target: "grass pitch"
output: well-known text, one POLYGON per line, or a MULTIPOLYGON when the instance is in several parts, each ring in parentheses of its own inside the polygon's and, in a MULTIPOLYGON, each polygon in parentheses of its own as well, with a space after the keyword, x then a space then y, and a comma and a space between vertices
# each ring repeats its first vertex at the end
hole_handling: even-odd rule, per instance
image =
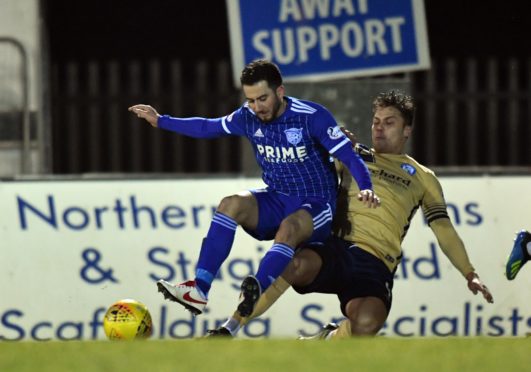
POLYGON ((158 371, 275 371, 304 371, 468 371, 529 371, 531 367, 531 338, 448 338, 434 339, 426 338, 406 339, 386 338, 349 339, 335 342, 284 340, 185 340, 118 342, 103 341, 85 342, 0 342, 0 372, 13 371, 141 371, 145 372, 158 371))

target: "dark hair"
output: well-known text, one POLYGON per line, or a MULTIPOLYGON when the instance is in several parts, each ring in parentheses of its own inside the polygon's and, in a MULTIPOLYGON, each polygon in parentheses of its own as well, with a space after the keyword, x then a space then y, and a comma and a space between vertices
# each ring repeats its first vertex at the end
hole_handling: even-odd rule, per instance
POLYGON ((414 101, 412 97, 407 95, 403 92, 399 90, 388 90, 390 91, 379 93, 373 101, 373 113, 379 108, 383 108, 391 106, 399 110, 401 113, 405 121, 405 125, 413 126, 414 117, 415 111, 415 105, 414 101))
POLYGON ((242 85, 254 85, 260 81, 265 80, 268 84, 268 86, 274 90, 282 85, 282 76, 280 71, 277 65, 269 61, 265 60, 256 60, 246 65, 241 74, 240 81, 242 85))

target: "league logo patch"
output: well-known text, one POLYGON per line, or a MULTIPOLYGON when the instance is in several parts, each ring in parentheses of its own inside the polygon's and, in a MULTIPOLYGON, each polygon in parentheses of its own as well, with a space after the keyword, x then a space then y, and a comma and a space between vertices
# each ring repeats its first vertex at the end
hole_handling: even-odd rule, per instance
POLYGON ((406 163, 402 163, 401 166, 402 169, 406 171, 409 175, 414 175, 416 173, 416 169, 411 165, 406 163))
POLYGON ((295 146, 299 144, 302 139, 302 128, 291 128, 284 131, 286 135, 287 141, 291 144, 295 146))
POLYGON ((341 130, 338 126, 334 127, 330 127, 327 129, 327 133, 332 140, 336 140, 344 136, 344 135, 341 130))

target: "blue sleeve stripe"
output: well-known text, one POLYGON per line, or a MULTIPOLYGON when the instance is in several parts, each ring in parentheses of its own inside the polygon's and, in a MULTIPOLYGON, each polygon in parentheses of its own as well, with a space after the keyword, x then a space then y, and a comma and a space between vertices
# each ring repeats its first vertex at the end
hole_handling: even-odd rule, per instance
POLYGON ((347 143, 350 143, 350 140, 347 138, 344 139, 344 140, 332 148, 329 152, 332 154, 334 154, 336 151, 347 143))
POLYGON ((302 112, 313 113, 317 111, 318 110, 296 99, 293 99, 292 97, 292 108, 296 108, 300 110, 305 110, 307 111, 302 111, 292 110, 298 112, 302 112))
POLYGON ((291 111, 297 112, 300 113, 312 114, 316 111, 315 110, 313 111, 301 109, 296 109, 295 107, 291 107, 291 111))
POLYGON ((223 129, 224 129, 226 133, 231 134, 231 133, 226 124, 226 115, 224 118, 223 116, 221 122, 223 129))

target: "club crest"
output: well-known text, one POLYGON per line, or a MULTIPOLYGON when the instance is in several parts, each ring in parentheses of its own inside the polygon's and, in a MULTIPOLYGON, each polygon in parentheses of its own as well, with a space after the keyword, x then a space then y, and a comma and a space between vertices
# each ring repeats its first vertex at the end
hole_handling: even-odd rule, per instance
POLYGON ((416 169, 411 165, 406 163, 402 163, 400 167, 410 175, 414 175, 416 173, 416 169))
POLYGON ((291 128, 284 131, 286 135, 287 141, 291 144, 295 146, 299 144, 301 142, 302 138, 302 128, 291 128))
POLYGON ((340 127, 336 126, 337 127, 330 127, 327 129, 327 133, 332 140, 336 140, 342 137, 344 137, 344 135, 341 130, 340 127))

